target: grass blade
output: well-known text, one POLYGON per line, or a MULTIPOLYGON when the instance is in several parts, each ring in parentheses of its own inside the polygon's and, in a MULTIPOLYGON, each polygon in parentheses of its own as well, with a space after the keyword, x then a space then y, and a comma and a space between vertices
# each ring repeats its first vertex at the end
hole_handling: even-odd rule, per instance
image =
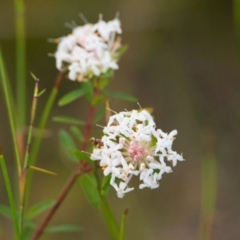
POLYGON ((20 230, 19 228, 18 221, 17 212, 14 199, 13 194, 9 177, 7 169, 5 162, 4 157, 2 153, 1 146, 0 149, 0 163, 2 170, 4 179, 10 205, 12 215, 12 219, 14 224, 16 238, 17 240, 21 240, 20 230))
POLYGON ((3 90, 6 102, 8 115, 9 117, 10 124, 14 148, 16 158, 18 173, 19 177, 21 173, 21 162, 18 148, 17 139, 15 120, 13 119, 16 119, 14 115, 14 108, 11 95, 12 96, 10 87, 8 83, 7 75, 1 51, 1 48, 0 51, 0 75, 2 80, 3 90))

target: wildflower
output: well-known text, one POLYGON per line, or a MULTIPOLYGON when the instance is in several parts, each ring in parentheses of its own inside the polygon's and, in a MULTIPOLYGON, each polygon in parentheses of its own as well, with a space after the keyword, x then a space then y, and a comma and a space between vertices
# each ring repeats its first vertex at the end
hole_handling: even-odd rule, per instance
POLYGON ((141 182, 139 186, 140 190, 147 187, 153 189, 159 187, 159 181, 164 173, 168 173, 172 172, 172 168, 166 164, 170 160, 175 167, 178 161, 184 161, 183 156, 172 150, 172 144, 178 130, 174 130, 168 134, 163 132, 161 129, 156 129, 155 123, 152 116, 145 110, 138 111, 134 110, 130 112, 126 111, 117 113, 110 117, 108 124, 103 130, 104 135, 101 140, 101 144, 94 149, 91 158, 94 161, 98 161, 103 170, 103 174, 106 176, 111 174, 111 179, 110 184, 114 187, 117 192, 118 197, 122 198, 126 193, 131 191, 134 189, 128 187, 129 182, 133 176, 138 176, 141 182))
POLYGON ((56 67, 60 70, 67 69, 69 79, 75 81, 87 81, 94 76, 99 76, 104 73, 111 69, 115 70, 118 69, 117 61, 119 57, 117 51, 121 46, 120 40, 118 35, 122 33, 120 21, 117 18, 109 22, 105 22, 100 14, 100 17, 98 23, 94 24, 89 23, 83 26, 75 27, 70 35, 63 37, 58 39, 58 46, 57 50, 55 54, 56 62, 56 67))

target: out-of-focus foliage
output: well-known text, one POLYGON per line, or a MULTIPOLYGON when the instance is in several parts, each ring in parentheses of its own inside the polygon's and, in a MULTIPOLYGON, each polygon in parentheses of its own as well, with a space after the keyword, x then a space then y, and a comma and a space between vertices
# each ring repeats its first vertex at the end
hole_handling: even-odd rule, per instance
MULTIPOLYGON (((49 93, 57 73, 55 66, 55 60, 46 54, 56 52, 56 45, 47 41, 47 39, 66 35, 70 31, 63 24, 73 20, 80 24, 82 20, 77 16, 81 11, 90 22, 96 22, 98 13, 103 13, 105 20, 113 19, 115 13, 119 10, 123 31, 122 42, 128 46, 128 50, 119 63, 120 68, 110 84, 114 91, 128 93, 137 97, 142 107, 153 107, 156 124, 163 129, 178 129, 178 141, 174 143, 177 150, 183 149, 185 161, 174 170, 174 174, 168 176, 162 181, 159 189, 153 191, 147 190, 137 191, 121 200, 116 197, 115 193, 111 188, 109 199, 119 220, 126 206, 130 206, 126 227, 126 239, 197 239, 199 232, 201 181, 201 161, 203 157, 201 135, 208 128, 216 137, 215 148, 218 170, 218 190, 216 212, 212 231, 213 239, 223 240, 228 239, 237 239, 240 233, 239 224, 239 185, 240 177, 238 169, 240 150, 239 146, 240 126, 240 99, 239 95, 240 83, 240 65, 238 51, 239 42, 236 37, 239 32, 239 4, 237 0, 233 2, 225 0, 217 1, 182 0, 178 1, 161 0, 143 1, 131 0, 127 1, 113 0, 68 1, 64 0, 56 1, 26 1, 27 35, 27 70, 33 72, 41 79, 41 87, 47 89, 45 95, 49 93)), ((79 239, 107 239, 108 235, 102 221, 93 208, 84 197, 83 193, 77 184, 52 222, 53 227, 70 223, 83 227, 84 231, 74 234, 64 233, 44 236, 43 239, 79 239)), ((58 173, 58 177, 51 177, 36 173, 33 184, 36 190, 30 198, 32 203, 49 199, 55 199, 71 171, 65 163, 67 156, 59 151, 59 146, 57 132, 59 128, 67 128, 66 125, 50 121, 47 130, 51 129, 50 137, 44 139, 38 166, 58 173)), ((15 58, 13 5, 11 1, 2 0, 0 10, 0 17, 5 20, 0 22, 0 41, 11 81, 11 85, 15 87, 15 58)), ((8 160, 13 157, 9 127, 2 95, 0 95, 0 141, 8 160)), ((56 102, 52 117, 61 115, 86 120, 86 109, 81 107, 86 103, 86 99, 80 98, 70 104, 59 109, 56 102)), ((135 108, 136 104, 118 99, 114 99, 110 104, 111 109, 118 111, 135 108)), ((65 79, 59 94, 58 102, 66 93, 76 89, 78 83, 65 79)), ((0 218, 9 240, 13 238, 10 222, 1 216, 0 218)), ((27 94, 29 112, 32 95, 33 82, 29 73, 27 94)), ((44 98, 40 98, 36 121, 38 121, 45 102, 44 98)), ((72 128, 71 135, 73 141, 78 141, 73 132, 81 139, 81 135, 72 128)), ((6 196, 1 176, 0 181, 0 196, 6 196)), ((94 127, 94 136, 101 138, 99 127, 94 127)), ((10 169, 15 167, 13 161, 9 160, 7 164, 10 169)), ((1 204, 7 204, 7 197, 1 197, 1 204)), ((104 119, 98 124, 105 125, 104 119)), ((93 93, 87 88, 89 96, 93 93)), ((41 216, 35 219, 40 222, 41 216)), ((73 151, 71 157, 76 158, 73 151)))

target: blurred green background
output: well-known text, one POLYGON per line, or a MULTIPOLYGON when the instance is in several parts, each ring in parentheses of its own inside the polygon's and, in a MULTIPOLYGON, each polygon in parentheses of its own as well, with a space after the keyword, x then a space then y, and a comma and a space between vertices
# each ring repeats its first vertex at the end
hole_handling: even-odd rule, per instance
MULTIPOLYGON (((138 181, 131 181, 132 185, 136 186, 136 190, 128 194, 122 199, 117 198, 115 191, 111 189, 109 198, 118 221, 127 205, 130 210, 127 220, 126 239, 168 239, 198 239, 201 196, 201 162, 205 154, 204 132, 210 132, 215 139, 213 150, 217 159, 218 175, 218 184, 217 201, 213 226, 212 239, 224 240, 229 239, 239 239, 240 233, 239 181, 240 131, 240 68, 237 37, 238 27, 238 1, 220 0, 131 0, 127 1, 113 0, 73 0, 69 1, 63 0, 26 0, 27 51, 27 71, 33 72, 40 80, 40 88, 47 88, 47 92, 40 98, 37 119, 38 120, 56 76, 55 59, 46 54, 55 52, 56 45, 47 41, 48 38, 58 38, 71 32, 64 24, 73 20, 79 24, 83 24, 78 14, 83 13, 89 22, 98 22, 98 13, 102 13, 106 21, 113 19, 116 12, 120 12, 123 32, 122 41, 130 47, 119 63, 120 67, 111 84, 112 89, 129 93, 137 96, 142 107, 153 107, 157 127, 168 133, 175 128, 179 132, 172 149, 182 152, 186 161, 178 164, 171 174, 166 174, 160 182, 160 188, 153 190, 148 189, 138 190, 138 181)), ((51 137, 44 140, 38 162, 38 166, 58 173, 57 177, 36 173, 34 179, 30 205, 42 200, 55 199, 74 166, 66 160, 60 149, 57 134, 59 128, 68 129, 68 126, 55 123, 50 120, 48 126, 51 131, 51 137)), ((84 232, 76 234, 67 234, 43 235, 42 240, 57 239, 109 239, 108 233, 100 216, 86 200, 80 187, 77 183, 50 224, 76 224, 84 227, 84 232)), ((0 0, 0 39, 2 49, 13 88, 15 87, 15 37, 13 1, 0 0)), ((0 140, 10 172, 14 173, 13 149, 4 98, 1 91, 0 100, 0 140)), ((56 103, 51 116, 61 114, 86 119, 86 100, 80 100, 60 109, 56 103)), ((114 99, 111 106, 116 111, 136 109, 138 105, 114 99)), ((11 223, 0 216, 6 240, 13 239, 11 223)), ((66 79, 63 83, 58 98, 79 85, 66 79)), ((0 175, 0 202, 8 205, 3 179, 0 175)), ((28 73, 28 111, 30 108, 34 83, 28 73)), ((101 129, 95 126, 93 136, 99 137, 101 129)), ((43 219, 44 214, 37 219, 37 224, 43 219)))

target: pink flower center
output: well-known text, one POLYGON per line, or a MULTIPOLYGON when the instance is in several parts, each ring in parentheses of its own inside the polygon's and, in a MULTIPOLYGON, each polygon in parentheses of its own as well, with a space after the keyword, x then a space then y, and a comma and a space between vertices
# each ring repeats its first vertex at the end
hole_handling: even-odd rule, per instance
POLYGON ((128 149, 128 152, 133 160, 136 162, 144 159, 145 153, 146 155, 146 151, 144 147, 144 146, 137 144, 139 143, 135 141, 131 141, 128 149))

